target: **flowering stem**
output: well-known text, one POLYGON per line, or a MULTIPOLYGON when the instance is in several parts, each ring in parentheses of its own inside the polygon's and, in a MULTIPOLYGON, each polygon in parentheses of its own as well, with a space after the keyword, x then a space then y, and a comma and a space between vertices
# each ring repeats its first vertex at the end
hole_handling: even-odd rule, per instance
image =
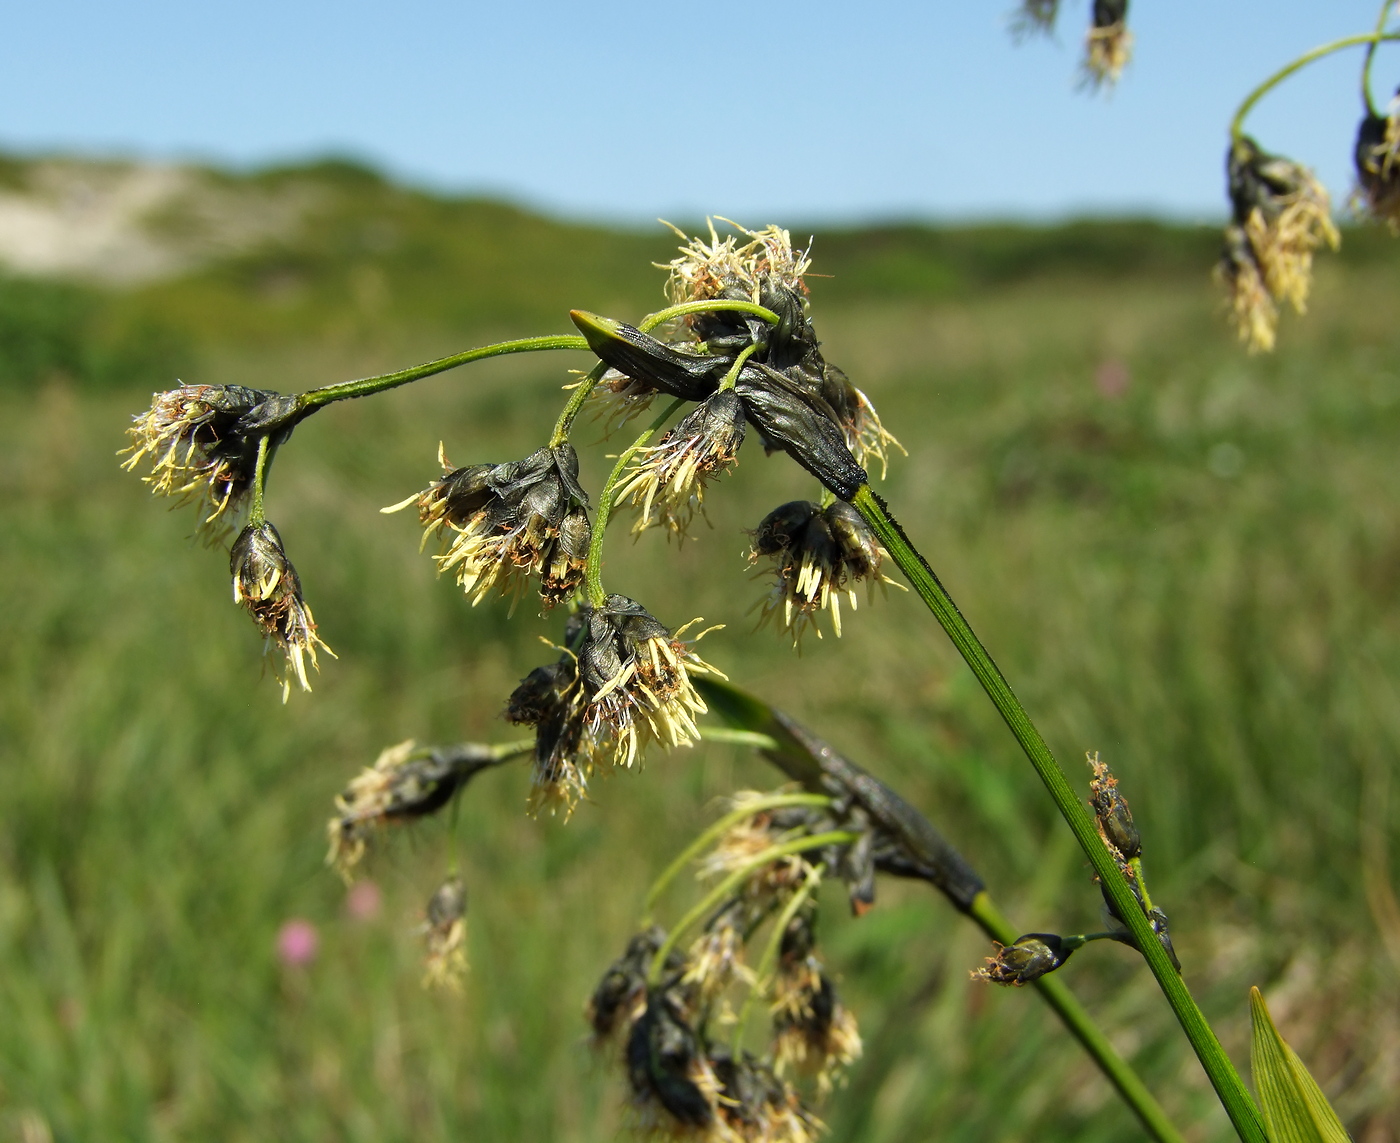
POLYGON ((684 404, 684 400, 677 397, 619 457, 599 496, 596 518, 593 525, 585 573, 586 596, 591 606, 600 607, 607 601, 601 582, 601 565, 603 540, 617 486, 625 467, 636 453, 647 444, 656 431, 684 404))
MULTIPOLYGON (((674 859, 653 884, 645 900, 642 928, 649 927, 656 903, 669 885, 690 862, 736 824, 765 810, 795 806, 830 807, 832 799, 824 795, 805 793, 788 793, 763 796, 748 800, 716 821, 696 838, 674 859)), ((703 737, 710 740, 711 734, 706 732, 703 737)))
POLYGON ((269 437, 265 435, 259 438, 258 447, 252 484, 249 522, 251 526, 259 527, 265 523, 264 498, 264 491, 268 467, 270 462, 269 457, 270 448, 269 437))
POLYGON ((548 447, 557 448, 567 442, 572 424, 598 381, 607 370, 606 364, 600 362, 582 378, 572 391, 558 419, 548 447))
POLYGON ((1373 60, 1379 40, 1396 0, 1383 0, 1377 18, 1375 29, 1376 38, 1369 44, 1364 61, 1361 78, 1361 94, 1366 109, 1369 115, 1376 117, 1378 113, 1371 94, 1371 84, 1370 80, 1373 60))
POLYGON ((298 410, 307 412, 336 401, 365 396, 383 391, 479 360, 516 353, 550 350, 588 350, 584 337, 573 335, 551 335, 520 339, 479 347, 399 371, 310 390, 298 395, 298 410))
POLYGON ((1303 68, 1316 61, 1344 49, 1365 44, 1370 45, 1373 52, 1378 42, 1400 40, 1400 33, 1383 33, 1379 32, 1360 34, 1337 40, 1310 50, 1272 74, 1253 89, 1243 100, 1230 123, 1229 132, 1232 139, 1237 142, 1243 137, 1243 125, 1245 118, 1259 100, 1273 88, 1303 68))
POLYGON ((787 903, 776 918, 755 972, 755 976, 738 1016, 731 1041, 732 1058, 740 1058, 744 1036, 753 1007, 764 988, 764 979, 771 972, 779 953, 783 935, 788 925, 819 885, 825 868, 825 863, 817 862, 809 871, 802 885, 787 903))
POLYGON ((866 483, 851 500, 933 614, 977 678, 1018 741, 1094 869, 1118 916, 1124 921, 1200 1060, 1239 1136, 1246 1143, 1266 1143, 1258 1109, 1153 930, 1143 908, 1099 836, 1094 821, 1068 781, 1045 742, 1000 671, 924 558, 911 544, 882 501, 866 483))
POLYGON ((733 871, 691 908, 670 932, 654 957, 648 975, 649 986, 658 983, 668 957, 682 935, 712 911, 756 871, 784 857, 829 845, 846 845, 854 843, 861 835, 855 832, 837 830, 802 837, 769 847, 733 871))

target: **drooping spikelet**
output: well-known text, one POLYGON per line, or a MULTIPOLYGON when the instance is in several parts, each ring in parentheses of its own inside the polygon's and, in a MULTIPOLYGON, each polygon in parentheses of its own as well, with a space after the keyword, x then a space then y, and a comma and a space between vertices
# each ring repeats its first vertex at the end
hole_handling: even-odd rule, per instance
POLYGON ((372 767, 364 768, 335 799, 336 815, 327 823, 330 845, 327 860, 349 883, 371 837, 385 826, 419 820, 442 809, 463 786, 483 770, 502 764, 507 758, 490 746, 468 743, 446 748, 420 748, 410 739, 382 750, 372 767))
POLYGON ((815 909, 808 906, 792 917, 781 937, 779 964, 773 990, 774 1059, 776 1072, 781 1075, 791 1068, 814 1075, 820 1096, 828 1095, 839 1073, 857 1060, 862 1052, 862 1043, 853 1014, 843 1005, 815 950, 815 909))
POLYGON ((1116 85, 1131 57, 1133 38, 1126 25, 1128 0, 1094 0, 1081 73, 1083 85, 1093 90, 1116 85))
POLYGON ((280 536, 272 523, 265 523, 244 527, 232 547, 230 557, 234 602, 245 607, 265 636, 267 649, 275 647, 284 654, 286 662, 281 675, 283 702, 287 700, 294 679, 303 691, 310 691, 306 668, 307 661, 318 670, 318 648, 334 655, 318 635, 312 612, 303 599, 299 577, 284 550, 280 536))
POLYGON ((1324 245, 1336 248, 1341 240, 1330 215, 1330 201, 1327 192, 1309 170, 1288 159, 1266 153, 1248 136, 1233 139, 1227 155, 1227 175, 1233 215, 1217 276, 1229 291, 1231 314, 1240 337, 1253 352, 1272 348, 1277 304, 1286 301, 1299 313, 1305 312, 1310 283, 1313 251, 1324 245), (1269 304, 1260 295, 1261 282, 1269 304))
POLYGON ((450 877, 439 886, 428 903, 426 920, 422 928, 425 949, 423 987, 438 988, 454 992, 460 991, 467 966, 465 947, 467 895, 465 885, 460 877, 450 877))
POLYGON ((1387 223, 1393 232, 1400 231, 1400 114, 1393 110, 1385 116, 1367 114, 1359 126, 1354 151, 1354 162, 1358 180, 1358 196, 1366 211, 1373 219, 1387 223))

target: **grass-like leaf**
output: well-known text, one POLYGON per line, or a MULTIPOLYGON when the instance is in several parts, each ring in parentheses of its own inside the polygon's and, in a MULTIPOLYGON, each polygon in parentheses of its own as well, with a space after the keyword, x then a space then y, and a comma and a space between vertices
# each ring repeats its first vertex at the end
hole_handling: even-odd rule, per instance
POLYGON ((1255 1086, 1264 1116, 1269 1143, 1348 1143, 1350 1138, 1325 1096, 1295 1051, 1284 1041, 1273 1022, 1259 989, 1252 986, 1250 994, 1252 1033, 1251 1062, 1255 1086))

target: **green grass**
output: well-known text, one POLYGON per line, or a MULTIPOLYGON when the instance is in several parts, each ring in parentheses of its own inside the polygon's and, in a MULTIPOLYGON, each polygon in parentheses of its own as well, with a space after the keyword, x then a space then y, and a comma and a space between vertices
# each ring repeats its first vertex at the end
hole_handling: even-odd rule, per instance
MULTIPOLYGON (((439 438, 457 463, 520 457, 544 439, 575 358, 559 355, 474 366, 308 421, 279 460, 268 503, 331 647, 314 693, 281 706, 250 623, 230 603, 224 556, 189 544, 190 518, 168 512, 115 463, 124 425, 174 369, 130 385, 57 363, 0 395, 1 744, 6 828, 0 834, 0 1138, 151 1139, 304 1140, 613 1139, 623 1119, 621 1079, 586 1050, 581 1003, 634 928, 648 881, 733 788, 776 784, 762 764, 729 747, 677 752, 601 784, 569 824, 525 817, 526 771, 488 773, 467 791, 454 836, 469 889, 470 978, 457 1000, 422 992, 414 926, 450 859, 447 820, 397 834, 371 858, 385 904, 378 920, 355 922, 322 856, 331 796, 386 743, 512 737, 497 715, 514 682, 545 657, 559 622, 466 603, 418 551, 413 521, 376 513, 431 478, 439 438), (278 965, 274 935, 294 915, 319 926, 321 955, 302 972, 278 965)), ((1154 895, 1168 912, 1188 980, 1237 1062, 1245 1063, 1248 985, 1263 985, 1281 1029, 1318 1076, 1358 1141, 1400 1130, 1395 859, 1380 845, 1395 819, 1400 733, 1400 382, 1394 265, 1366 255, 1323 265, 1312 316, 1287 323, 1278 357, 1246 359, 1221 326, 1192 235, 1129 240, 1086 226, 1074 234, 834 235, 813 299, 827 354, 869 392, 909 450, 881 489, 999 661, 1073 777, 1085 749, 1113 763, 1143 829, 1154 895), (1127 368, 1126 391, 1106 397, 1094 381, 1107 362, 1127 368)), ((970 856, 1014 922, 1031 931, 1098 928, 1098 891, 1014 743, 915 598, 894 590, 798 658, 770 631, 753 632, 743 529, 812 482, 751 442, 694 543, 613 540, 605 580, 674 624, 698 615, 730 625, 705 640, 706 658, 835 742, 907 795, 970 856)), ((93 304, 160 321, 185 340, 182 378, 294 389, 408 363, 490 336, 561 330, 570 303, 630 318, 655 305, 667 240, 540 224, 499 206, 437 203, 373 183, 355 210, 382 198, 405 234, 446 230, 444 266, 473 250, 461 219, 477 210, 484 249, 522 252, 523 267, 447 282, 422 244, 404 246, 376 317, 354 300, 355 257, 334 242, 335 226, 299 252, 302 294, 260 288, 256 258, 93 304)), ((887 885, 873 914, 853 922, 833 891, 822 914, 827 953, 867 1037, 867 1057, 823 1111, 838 1141, 1134 1138, 1134 1123, 1034 996, 970 983, 985 943, 940 900, 914 886, 887 885)), ((1090 946, 1063 971, 1192 1139, 1226 1139, 1229 1129, 1161 999, 1126 949, 1090 946)), ((585 451, 585 483, 598 488, 612 444, 585 451)))

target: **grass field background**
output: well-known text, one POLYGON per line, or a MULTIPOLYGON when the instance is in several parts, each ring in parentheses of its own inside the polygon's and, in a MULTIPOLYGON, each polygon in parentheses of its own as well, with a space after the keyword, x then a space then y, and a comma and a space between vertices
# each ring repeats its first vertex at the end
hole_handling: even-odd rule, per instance
MULTIPOLYGON (((499 205, 432 200, 335 166, 259 177, 322 180, 326 204, 301 236, 125 292, 14 279, 0 287, 0 583, 0 797, 0 1137, 39 1140, 606 1140, 626 1122, 620 1077, 588 1053, 583 999, 634 929, 649 880, 733 789, 777 784, 761 762, 728 746, 676 752, 600 785, 570 823, 525 816, 525 768, 484 775, 465 796, 453 835, 446 819, 394 835, 370 860, 383 909, 358 920, 322 857, 332 795, 385 744, 514 738, 498 711, 562 621, 466 602, 419 551, 414 521, 376 511, 427 483, 440 439, 455 463, 518 458, 542 443, 580 354, 483 364, 324 413, 300 428, 278 462, 268 502, 330 647, 314 692, 282 706, 251 623, 230 603, 225 557, 190 543, 191 517, 169 512, 116 463, 129 417, 176 379, 292 390, 403 365, 497 337, 566 330, 570 305, 633 319, 659 303, 666 233, 618 234, 544 221, 499 205), (460 998, 422 992, 415 925, 455 846, 468 884, 470 973, 460 998), (320 952, 302 969, 278 962, 275 934, 293 916, 317 926, 320 952)), ((828 356, 869 393, 907 449, 881 487, 1078 781, 1086 749, 1113 763, 1142 828, 1154 895, 1168 912, 1188 981, 1239 1064, 1247 1064, 1247 987, 1263 985, 1277 1019, 1362 1143, 1400 1133, 1400 917, 1393 841, 1400 752, 1400 263, 1383 235, 1351 233, 1345 256, 1322 263, 1311 315, 1287 323, 1277 356, 1249 359, 1231 342, 1207 279, 1213 236, 1147 224, 1089 223, 1052 229, 887 230, 818 234, 812 308, 828 356)), ((705 639, 704 656, 899 788, 957 843, 1024 931, 1098 929, 1099 897, 1079 854, 990 705, 911 594, 893 591, 798 657, 770 630, 754 632, 744 532, 781 501, 813 493, 809 477, 750 442, 693 542, 611 540, 605 580, 674 625, 698 615, 729 626, 705 639)), ((1136 1125, 1033 994, 970 983, 986 944, 939 899, 916 886, 882 885, 879 907, 857 922, 832 891, 821 914, 827 957, 866 1035, 867 1055, 823 1110, 834 1140, 1122 1140, 1136 1125)), ((1091 946, 1062 972, 1193 1141, 1226 1139, 1229 1128, 1148 976, 1121 947, 1091 946)), ((600 426, 582 428, 585 484, 596 491, 606 472, 600 426)))

